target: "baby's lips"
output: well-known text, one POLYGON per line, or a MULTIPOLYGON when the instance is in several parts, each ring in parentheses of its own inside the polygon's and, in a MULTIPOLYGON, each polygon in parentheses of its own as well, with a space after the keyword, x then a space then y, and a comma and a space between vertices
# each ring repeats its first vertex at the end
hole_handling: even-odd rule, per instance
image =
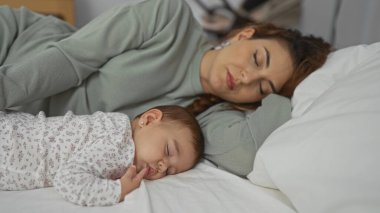
POLYGON ((144 176, 145 178, 149 173, 149 167, 144 167, 141 172, 144 172, 144 176), (144 170, 145 170, 146 171, 144 171, 144 170))

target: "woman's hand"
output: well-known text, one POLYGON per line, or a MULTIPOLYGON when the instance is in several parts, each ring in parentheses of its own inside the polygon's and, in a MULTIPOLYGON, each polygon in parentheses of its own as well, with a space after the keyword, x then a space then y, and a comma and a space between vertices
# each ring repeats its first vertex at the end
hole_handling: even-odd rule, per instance
POLYGON ((143 168, 140 172, 137 173, 137 169, 135 165, 131 165, 133 166, 130 166, 124 175, 120 178, 121 186, 121 191, 120 202, 124 200, 125 195, 129 193, 140 186, 140 184, 147 171, 147 168, 143 168))

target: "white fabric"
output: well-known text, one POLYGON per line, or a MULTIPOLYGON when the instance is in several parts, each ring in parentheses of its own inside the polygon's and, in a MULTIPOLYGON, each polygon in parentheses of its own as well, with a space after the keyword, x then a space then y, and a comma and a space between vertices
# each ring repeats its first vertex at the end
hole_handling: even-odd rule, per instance
POLYGON ((292 111, 292 117, 294 118, 304 114, 308 107, 314 102, 318 103, 318 98, 337 81, 343 79, 351 73, 364 71, 361 67, 367 64, 367 60, 377 60, 370 57, 379 57, 375 54, 380 51, 380 42, 370 45, 364 45, 354 46, 336 51, 330 54, 325 64, 319 69, 307 78, 296 88, 292 101, 293 110, 292 111))
POLYGON ((0 190, 0 212, 35 213, 88 213, 108 212, 117 213, 127 213, 131 212, 146 213, 195 213, 233 212, 246 213, 270 213, 274 212, 289 213, 295 213, 290 203, 282 193, 276 190, 272 190, 257 186, 248 181, 216 168, 205 162, 202 162, 193 169, 175 176, 169 176, 159 180, 153 181, 144 181, 139 188, 132 193, 126 196, 124 202, 113 206, 101 207, 83 207, 72 204, 64 200, 51 188, 47 188, 35 190, 6 192, 0 190))
POLYGON ((369 46, 358 46, 340 50, 330 55, 326 65, 305 80, 296 90, 293 100, 293 118, 270 135, 257 153, 253 170, 247 177, 254 183, 263 186, 278 189, 287 196, 297 211, 302 213, 325 212, 343 213, 356 212, 380 212, 380 157, 379 153, 380 147, 380 43, 376 43, 369 46))

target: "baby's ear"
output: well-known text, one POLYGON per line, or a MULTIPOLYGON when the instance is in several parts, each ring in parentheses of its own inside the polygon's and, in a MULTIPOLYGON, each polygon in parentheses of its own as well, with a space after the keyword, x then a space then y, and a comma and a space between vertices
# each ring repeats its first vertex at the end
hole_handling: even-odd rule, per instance
POLYGON ((162 120, 163 114, 161 110, 157 109, 151 109, 147 111, 141 116, 144 120, 144 122, 147 126, 148 125, 155 122, 160 121, 162 120))

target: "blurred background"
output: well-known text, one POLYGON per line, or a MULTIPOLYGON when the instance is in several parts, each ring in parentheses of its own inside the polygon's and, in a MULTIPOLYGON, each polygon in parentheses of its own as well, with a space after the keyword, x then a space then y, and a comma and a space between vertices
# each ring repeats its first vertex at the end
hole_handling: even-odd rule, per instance
MULTIPOLYGON (((225 34, 229 30, 234 28, 247 21, 259 22, 268 21, 286 27, 295 28, 306 34, 313 34, 321 37, 333 44, 336 48, 340 48, 358 44, 367 44, 380 41, 380 11, 380 0, 264 0, 182 0, 188 2, 196 18, 208 33, 210 40, 219 41, 225 34)), ((133 4, 143 0, 0 0, 1 5, 7 4, 16 7, 24 5, 38 12, 55 15, 65 20, 79 28, 107 9, 124 4, 133 4)))

